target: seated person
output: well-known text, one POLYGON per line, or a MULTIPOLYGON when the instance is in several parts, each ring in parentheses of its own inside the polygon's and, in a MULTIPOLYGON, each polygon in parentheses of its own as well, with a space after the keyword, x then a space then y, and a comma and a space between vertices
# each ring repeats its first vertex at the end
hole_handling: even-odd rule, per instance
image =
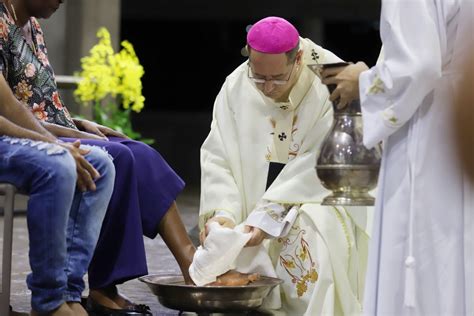
POLYGON ((365 268, 367 238, 364 222, 358 219, 365 215, 365 209, 321 206, 322 198, 328 194, 316 176, 315 167, 317 153, 323 140, 331 125, 333 112, 327 89, 308 67, 309 64, 342 62, 338 57, 307 39, 300 38, 295 27, 282 18, 269 17, 254 23, 247 35, 247 49, 250 57, 228 76, 216 98, 210 132, 201 149, 201 167, 202 171, 200 217, 201 229, 216 221, 228 228, 243 222, 251 236, 246 246, 257 246, 268 238, 269 250, 277 276, 285 282, 281 286, 282 309, 289 315, 346 315, 362 313, 361 300, 365 268))
POLYGON ((35 18, 49 18, 59 6, 62 0, 5 0, 0 6, 0 27, 3 31, 0 42, 1 69, 16 97, 28 106, 53 134, 67 141, 73 141, 80 138, 82 143, 105 148, 112 157, 116 170, 116 177, 113 195, 105 218, 95 253, 89 268, 89 283, 90 289, 89 302, 90 312, 110 314, 120 308, 124 314, 128 312, 134 315, 150 315, 149 311, 133 304, 118 293, 116 285, 148 273, 147 269, 143 235, 153 239, 160 234, 178 262, 185 278, 189 281, 188 271, 195 249, 180 218, 175 200, 184 187, 184 183, 170 167, 157 151, 142 143, 128 139, 119 133, 90 121, 71 118, 59 95, 53 70, 48 60, 42 29, 35 18))
POLYGON ((31 315, 76 316, 87 316, 86 312, 80 304, 82 293, 85 287, 83 280, 94 251, 113 188, 115 172, 113 164, 107 153, 97 147, 87 146, 80 146, 79 141, 72 143, 61 142, 43 128, 26 108, 15 99, 3 76, 0 73, 0 181, 10 183, 29 195, 27 218, 29 238, 29 259, 31 271, 27 278, 27 284, 31 292, 31 315))

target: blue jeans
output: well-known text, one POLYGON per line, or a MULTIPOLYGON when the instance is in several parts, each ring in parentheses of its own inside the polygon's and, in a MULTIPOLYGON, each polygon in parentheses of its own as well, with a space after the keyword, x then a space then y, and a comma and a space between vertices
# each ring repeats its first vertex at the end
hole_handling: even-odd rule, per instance
POLYGON ((75 162, 68 151, 57 145, 0 136, 0 181, 13 184, 30 196, 28 204, 27 219, 29 235, 29 258, 32 272, 27 278, 28 287, 32 293, 32 309, 41 313, 50 312, 65 302, 79 302, 85 286, 83 280, 92 256, 100 231, 102 222, 112 193, 115 174, 113 163, 106 152, 97 147, 85 147, 92 151, 85 157, 98 171, 101 176, 96 182, 96 191, 81 192, 75 188, 77 178, 75 162))

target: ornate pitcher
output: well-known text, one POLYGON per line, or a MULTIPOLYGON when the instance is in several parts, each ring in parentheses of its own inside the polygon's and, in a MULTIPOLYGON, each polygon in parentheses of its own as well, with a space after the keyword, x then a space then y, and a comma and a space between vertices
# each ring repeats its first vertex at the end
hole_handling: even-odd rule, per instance
MULTIPOLYGON (((322 205, 340 205, 369 206, 374 205, 375 200, 368 192, 376 187, 378 178, 382 153, 380 144, 369 150, 363 144, 363 127, 361 109, 359 100, 353 102, 341 110, 334 106, 334 120, 331 128, 322 145, 320 153, 317 159, 316 169, 317 175, 324 187, 332 191, 332 194, 324 198, 322 205)), ((335 87, 328 86, 331 92, 335 87)))

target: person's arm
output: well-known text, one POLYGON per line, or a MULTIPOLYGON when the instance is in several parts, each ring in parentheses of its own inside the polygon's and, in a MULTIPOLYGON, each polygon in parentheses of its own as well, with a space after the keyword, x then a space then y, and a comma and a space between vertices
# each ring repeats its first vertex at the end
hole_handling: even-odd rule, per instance
POLYGON ((219 217, 219 222, 225 222, 231 225, 242 222, 242 196, 237 186, 232 167, 232 160, 238 158, 235 152, 238 148, 236 133, 236 129, 232 114, 228 107, 226 86, 225 84, 215 101, 211 130, 201 148, 201 182, 200 225, 202 230, 208 220, 213 217, 219 217), (224 213, 226 216, 219 216, 224 213))
POLYGON ((3 75, 0 72, 0 115, 18 126, 44 136, 44 138, 49 140, 49 142, 55 142, 57 137, 85 138, 86 139, 98 139, 102 140, 105 138, 96 135, 49 123, 38 121, 25 105, 16 99, 11 90, 3 75))
POLYGON ((40 141, 52 143, 56 142, 54 138, 47 137, 34 131, 29 130, 15 124, 4 117, 0 115, 0 135, 4 135, 12 137, 21 138, 25 138, 40 141))
POLYGON ((100 176, 96 169, 83 157, 89 153, 89 150, 81 149, 79 140, 74 143, 64 143, 53 137, 48 137, 39 133, 22 127, 1 116, 0 117, 0 135, 4 135, 17 138, 22 138, 45 142, 49 143, 53 143, 64 148, 69 151, 76 163, 76 170, 78 175, 77 184, 81 191, 94 190, 96 189, 94 181, 96 179, 100 176))
POLYGON ((105 139, 107 139, 107 136, 110 136, 122 138, 128 138, 127 136, 122 133, 105 126, 99 124, 89 120, 83 119, 74 118, 73 120, 76 125, 79 129, 79 130, 92 134, 96 135, 105 139))
POLYGON ((44 128, 43 128, 39 122, 32 114, 27 108, 27 107, 15 98, 3 75, 0 72, 0 115, 19 126, 34 132, 43 136, 51 142, 55 142, 56 138, 49 132, 44 128))
POLYGON ((51 133, 57 137, 63 137, 83 139, 89 139, 106 140, 106 138, 97 135, 82 131, 55 124, 50 123, 46 122, 41 122, 42 126, 51 133))
POLYGON ((0 113, 1 117, 0 124, 0 130, 3 130, 2 134, 15 137, 26 138, 48 142, 55 143, 67 149, 74 159, 76 164, 76 170, 78 175, 77 184, 80 190, 84 191, 89 190, 96 190, 94 180, 100 176, 97 171, 84 157, 90 151, 80 148, 80 142, 70 143, 62 143, 53 135, 44 128, 27 108, 15 98, 2 73, 0 74, 0 113))
POLYGON ((412 118, 425 98, 435 87, 442 73, 442 58, 441 54, 444 44, 441 40, 447 36, 439 32, 443 30, 436 12, 435 2, 428 0, 413 0, 409 1, 382 1, 381 27, 380 31, 384 48, 384 57, 371 69, 360 74, 359 81, 359 89, 364 125, 364 143, 368 149, 386 139, 412 118))

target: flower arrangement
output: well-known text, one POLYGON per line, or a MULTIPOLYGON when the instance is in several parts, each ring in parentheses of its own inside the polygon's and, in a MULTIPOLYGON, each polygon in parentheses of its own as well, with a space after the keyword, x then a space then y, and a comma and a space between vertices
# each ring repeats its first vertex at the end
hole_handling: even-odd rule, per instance
POLYGON ((100 28, 97 33, 99 41, 90 51, 89 55, 81 59, 82 71, 76 75, 82 78, 74 94, 78 100, 84 104, 93 104, 95 121, 123 133, 133 139, 140 139, 148 143, 153 143, 152 139, 141 139, 141 135, 132 128, 130 117, 131 111, 139 112, 143 109, 145 99, 142 93, 142 84, 141 79, 144 74, 144 70, 131 43, 123 40, 120 52, 115 53, 111 43, 110 34, 106 28, 100 28))

